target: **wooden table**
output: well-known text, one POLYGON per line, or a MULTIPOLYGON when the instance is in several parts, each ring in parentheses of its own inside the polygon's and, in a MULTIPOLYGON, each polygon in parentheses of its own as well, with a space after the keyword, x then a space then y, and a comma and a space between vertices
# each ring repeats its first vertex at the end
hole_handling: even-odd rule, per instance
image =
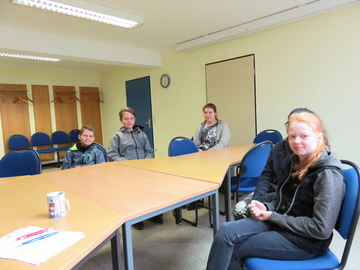
POLYGON ((248 144, 243 144, 194 153, 175 157, 168 157, 151 159, 133 160, 117 162, 118 164, 154 171, 181 176, 217 183, 221 185, 225 177, 224 168, 227 168, 225 187, 225 208, 226 220, 229 221, 232 219, 231 208, 231 170, 240 165, 242 159, 251 147, 255 145, 254 143, 246 143, 248 144), (190 157, 192 159, 191 163, 187 162, 190 157))
POLYGON ((194 201, 195 201, 207 196, 213 196, 214 220, 213 230, 215 235, 219 225, 218 206, 218 192, 219 184, 205 181, 200 181, 185 177, 146 170, 127 166, 123 166, 118 163, 111 162, 61 171, 53 172, 35 176, 35 177, 53 185, 66 192, 70 192, 93 203, 113 211, 124 217, 123 232, 125 263, 126 269, 133 270, 132 236, 131 225, 194 201))
POLYGON ((185 158, 200 159, 205 160, 211 162, 215 161, 220 162, 224 162, 229 164, 227 174, 225 185, 225 207, 226 221, 232 220, 231 207, 231 170, 236 167, 240 165, 243 157, 248 152, 251 147, 255 145, 254 143, 246 143, 248 144, 243 144, 221 148, 205 151, 185 155, 181 156, 185 158))
POLYGON ((226 174, 226 172, 230 164, 228 162, 218 161, 216 159, 212 160, 207 160, 203 158, 199 157, 199 158, 194 157, 190 163, 188 158, 184 158, 189 155, 185 155, 181 156, 173 157, 168 157, 149 159, 133 160, 113 162, 116 164, 124 166, 128 166, 141 169, 173 175, 185 177, 199 180, 216 183, 220 186, 226 174))
POLYGON ((120 251, 119 232, 118 228, 123 224, 124 218, 118 214, 73 194, 73 193, 66 191, 66 197, 71 202, 72 209, 64 218, 54 219, 49 219, 48 214, 46 194, 51 192, 58 191, 59 187, 54 186, 39 179, 33 176, 22 176, 24 177, 1 178, 0 185, 0 237, 8 234, 18 229, 30 226, 53 228, 56 230, 73 231, 80 231, 84 233, 85 237, 53 257, 46 262, 38 266, 13 260, 0 259, 0 269, 45 270, 72 269, 76 268, 80 266, 100 248, 111 239, 113 258, 113 269, 120 269, 120 251))

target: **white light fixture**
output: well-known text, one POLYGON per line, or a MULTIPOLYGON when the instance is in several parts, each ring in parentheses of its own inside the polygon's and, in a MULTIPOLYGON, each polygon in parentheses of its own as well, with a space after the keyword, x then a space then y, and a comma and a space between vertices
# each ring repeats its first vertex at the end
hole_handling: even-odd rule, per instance
POLYGON ((54 62, 58 62, 62 59, 55 58, 45 57, 36 56, 24 55, 19 54, 3 53, 0 52, 0 56, 5 57, 19 58, 24 59, 34 60, 49 61, 54 62))
POLYGON ((91 20, 104 23, 122 27, 130 29, 140 26, 144 23, 144 18, 140 16, 135 15, 103 6, 84 1, 74 0, 61 0, 62 3, 49 0, 12 0, 12 3, 33 7, 63 14, 91 20))

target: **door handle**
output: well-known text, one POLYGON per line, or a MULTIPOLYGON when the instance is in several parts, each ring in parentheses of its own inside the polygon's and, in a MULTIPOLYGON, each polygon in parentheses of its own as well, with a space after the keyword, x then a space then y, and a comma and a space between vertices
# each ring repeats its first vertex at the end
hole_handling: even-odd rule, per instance
POLYGON ((150 130, 151 128, 151 120, 149 118, 147 122, 145 122, 146 125, 147 123, 150 130))

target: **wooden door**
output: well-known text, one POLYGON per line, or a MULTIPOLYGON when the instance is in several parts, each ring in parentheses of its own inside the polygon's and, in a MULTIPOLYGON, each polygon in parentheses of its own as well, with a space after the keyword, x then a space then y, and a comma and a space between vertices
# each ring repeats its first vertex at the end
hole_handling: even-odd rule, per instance
POLYGON ((230 145, 234 145, 252 142, 256 134, 256 107, 254 54, 242 57, 221 61, 222 62, 211 63, 206 65, 206 79, 207 101, 215 104, 218 112, 218 118, 225 121, 229 125, 231 136, 230 145))

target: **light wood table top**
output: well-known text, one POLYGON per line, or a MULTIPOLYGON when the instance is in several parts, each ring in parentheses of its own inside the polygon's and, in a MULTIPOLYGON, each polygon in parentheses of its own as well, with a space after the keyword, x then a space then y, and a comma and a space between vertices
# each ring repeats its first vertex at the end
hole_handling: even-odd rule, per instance
POLYGON ((231 179, 232 171, 231 173, 232 168, 240 165, 243 158, 250 148, 256 144, 253 143, 243 144, 237 145, 221 148, 205 151, 184 155, 182 157, 193 160, 198 159, 202 159, 208 161, 218 161, 225 162, 229 164, 227 172, 227 176, 224 182, 225 192, 225 209, 226 221, 230 221, 232 219, 231 208, 231 179))
POLYGON ((12 260, 0 259, 0 269, 45 270, 71 269, 107 238, 123 224, 124 218, 120 215, 112 211, 79 197, 68 191, 65 192, 66 198, 70 201, 72 208, 70 212, 64 218, 54 219, 49 219, 48 214, 46 194, 50 192, 59 191, 60 188, 45 182, 33 176, 26 176, 9 179, 2 179, 0 191, 0 237, 18 229, 30 226, 35 226, 67 231, 81 231, 87 236, 69 247, 39 266, 12 260))
POLYGON ((198 152, 181 156, 186 158, 201 159, 211 161, 216 161, 225 162, 229 164, 230 165, 235 165, 239 164, 244 156, 248 151, 251 147, 255 145, 254 143, 245 143, 247 144, 243 144, 237 145, 221 148, 205 151, 198 152))
POLYGON ((158 210, 163 209, 169 206, 214 190, 218 190, 219 184, 203 181, 197 181, 184 177, 135 168, 128 166, 122 166, 113 162, 106 163, 60 171, 37 175, 35 177, 53 185, 62 190, 67 191, 124 216, 125 220, 130 220, 158 210))
POLYGON ((220 161, 197 158, 190 160, 184 156, 178 156, 176 157, 168 157, 148 159, 132 160, 113 162, 116 164, 124 166, 128 166, 151 171, 174 175, 205 181, 221 184, 229 166, 229 163, 220 161))

